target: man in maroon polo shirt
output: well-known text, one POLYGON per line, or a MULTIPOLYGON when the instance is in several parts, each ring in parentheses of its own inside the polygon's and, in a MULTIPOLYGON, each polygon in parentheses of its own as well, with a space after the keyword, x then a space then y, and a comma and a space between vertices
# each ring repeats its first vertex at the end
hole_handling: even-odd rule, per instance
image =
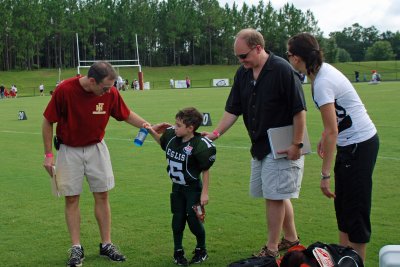
POLYGON ((44 167, 51 176, 56 169, 56 175, 59 193, 65 197, 65 217, 71 239, 72 246, 70 250, 70 257, 66 266, 81 266, 84 258, 84 251, 80 241, 80 219, 79 200, 82 190, 83 178, 86 176, 95 201, 95 216, 99 225, 101 241, 100 246, 100 255, 108 257, 111 261, 125 261, 125 257, 111 241, 111 212, 109 202, 108 191, 114 187, 114 179, 109 152, 104 139, 106 126, 111 116, 120 121, 124 121, 136 127, 141 127, 146 121, 127 107, 117 89, 113 86, 117 75, 113 67, 108 62, 100 61, 95 63, 89 68, 87 76, 77 76, 63 81, 54 92, 50 101, 44 112, 44 118, 42 128, 45 155, 44 162, 44 167), (56 132, 57 142, 59 146, 55 163, 52 151, 53 123, 57 124, 56 132))

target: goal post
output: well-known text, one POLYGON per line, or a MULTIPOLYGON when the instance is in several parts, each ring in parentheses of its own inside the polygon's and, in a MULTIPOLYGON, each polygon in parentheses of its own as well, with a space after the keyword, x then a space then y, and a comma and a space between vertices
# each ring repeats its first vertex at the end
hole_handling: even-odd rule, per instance
MULTIPOLYGON (((139 55, 138 45, 137 34, 135 34, 136 40, 136 47, 137 59, 130 59, 114 60, 110 60, 104 59, 104 61, 106 61, 110 63, 114 68, 133 67, 138 67, 138 73, 139 89, 142 90, 144 89, 143 72, 140 64, 139 55)), ((100 60, 80 60, 79 47, 79 42, 78 33, 76 33, 77 51, 77 59, 78 63, 77 70, 77 74, 80 75, 80 70, 83 68, 90 68, 90 66, 94 63, 100 60)))

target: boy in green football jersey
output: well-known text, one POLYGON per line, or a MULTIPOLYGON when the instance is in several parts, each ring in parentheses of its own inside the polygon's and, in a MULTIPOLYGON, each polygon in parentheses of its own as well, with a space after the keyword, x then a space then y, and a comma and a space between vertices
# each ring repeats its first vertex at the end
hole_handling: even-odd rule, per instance
POLYGON ((172 192, 170 196, 171 211, 173 215, 172 220, 172 226, 174 242, 174 262, 178 265, 186 266, 193 263, 200 263, 208 258, 205 241, 205 231, 202 220, 204 217, 197 217, 193 207, 198 203, 202 207, 207 204, 209 199, 208 194, 209 179, 210 177, 209 170, 215 161, 216 157, 216 149, 211 140, 196 132, 203 120, 202 114, 196 108, 191 107, 180 110, 175 117, 176 121, 174 126, 167 128, 162 135, 158 134, 155 130, 158 126, 146 127, 154 138, 165 152, 168 165, 167 170, 172 182, 172 192), (186 223, 186 220, 191 231, 195 235, 197 242, 196 248, 193 253, 194 255, 190 262, 186 259, 182 244, 183 234, 186 223))

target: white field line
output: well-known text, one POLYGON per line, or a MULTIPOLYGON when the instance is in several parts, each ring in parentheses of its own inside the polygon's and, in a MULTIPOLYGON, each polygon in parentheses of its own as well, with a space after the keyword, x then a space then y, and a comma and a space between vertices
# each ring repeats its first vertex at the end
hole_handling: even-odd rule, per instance
MULTIPOLYGON (((0 130, 0 133, 11 134, 21 134, 28 135, 26 134, 33 135, 41 135, 41 133, 27 132, 12 131, 6 130, 0 130)), ((248 150, 251 148, 248 146, 234 146, 226 145, 216 144, 217 148, 237 149, 244 149, 248 150)), ((118 138, 108 137, 104 139, 107 140, 126 141, 130 142, 133 141, 133 138, 129 139, 125 138, 118 138)), ((378 159, 400 161, 400 158, 398 157, 391 157, 379 156, 378 154, 378 159)), ((146 143, 156 143, 155 141, 151 140, 146 140, 146 143)), ((312 152, 310 153, 314 154, 317 152, 312 152)))

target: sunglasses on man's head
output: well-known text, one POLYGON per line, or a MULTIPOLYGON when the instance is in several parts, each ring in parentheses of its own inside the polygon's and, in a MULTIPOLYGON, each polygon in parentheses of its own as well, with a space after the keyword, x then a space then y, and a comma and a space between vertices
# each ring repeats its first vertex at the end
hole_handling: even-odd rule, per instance
POLYGON ((237 58, 242 59, 246 59, 249 53, 256 48, 256 46, 252 48, 251 47, 250 51, 244 54, 242 54, 236 55, 237 58))

